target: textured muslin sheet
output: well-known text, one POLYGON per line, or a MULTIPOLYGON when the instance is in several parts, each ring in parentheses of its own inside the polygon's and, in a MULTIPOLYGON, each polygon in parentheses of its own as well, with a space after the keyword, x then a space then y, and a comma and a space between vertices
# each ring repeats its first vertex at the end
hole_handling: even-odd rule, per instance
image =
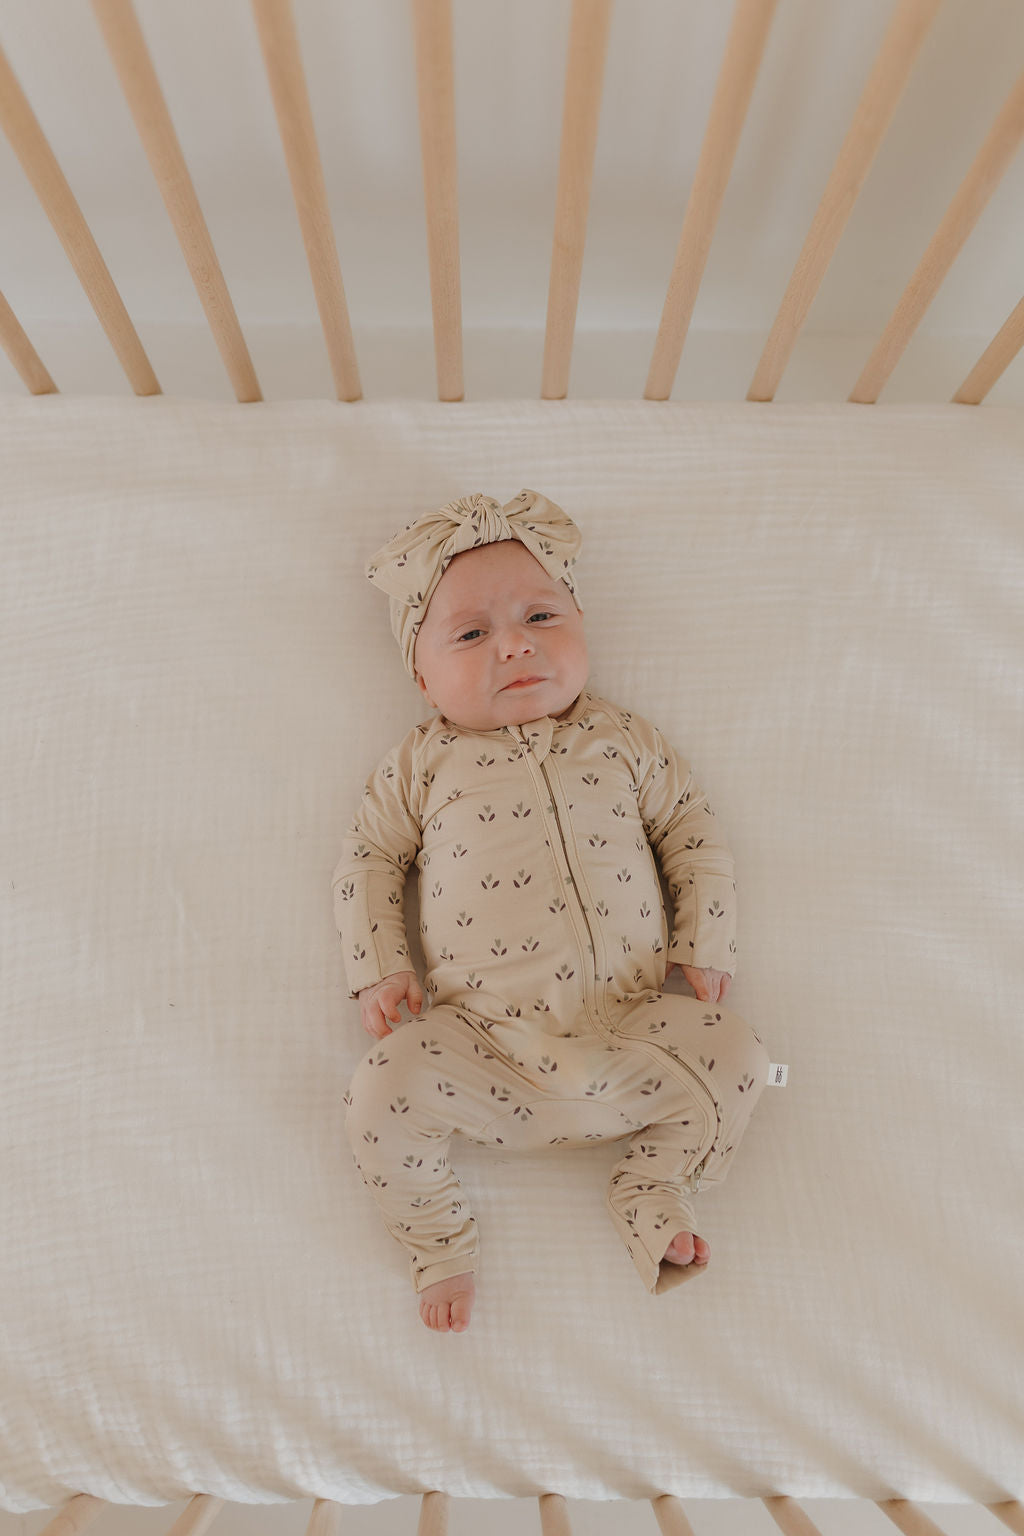
POLYGON ((588 1498, 781 1494, 995 1500, 1023 1496, 1021 1297, 1024 1293, 1023 944, 1024 415, 1003 409, 594 403, 255 405, 60 398, 0 402, 2 709, 0 1332, 0 1502, 14 1511, 58 1503, 73 1491, 155 1504, 199 1491, 250 1502, 317 1496, 360 1502, 431 1488, 481 1496, 559 1492, 588 1498), (765 1092, 728 1183, 700 1208, 713 1268, 698 1284, 648 1296, 606 1218, 603 1190, 617 1146, 512 1159, 465 1145, 457 1162, 482 1228, 477 1312, 465 1337, 435 1337, 418 1322, 403 1255, 384 1230, 344 1145, 342 1093, 366 1043, 346 989, 329 888, 342 836, 372 765, 425 713, 362 566, 387 535, 418 512, 477 488, 506 499, 526 484, 555 499, 585 532, 579 570, 596 690, 659 723, 709 792, 737 859, 740 967, 731 1000, 790 1069, 789 1087, 765 1092))

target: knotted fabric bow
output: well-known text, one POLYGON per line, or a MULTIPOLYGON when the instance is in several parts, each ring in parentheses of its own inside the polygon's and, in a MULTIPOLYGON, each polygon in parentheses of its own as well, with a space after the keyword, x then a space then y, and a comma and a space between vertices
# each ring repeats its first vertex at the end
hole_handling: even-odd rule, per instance
POLYGON ((457 554, 491 543, 519 539, 554 580, 564 580, 578 609, 580 605, 571 571, 582 543, 582 533, 560 507, 539 493, 525 490, 504 506, 493 498, 477 492, 457 499, 407 525, 373 556, 366 567, 366 577, 389 596, 391 624, 407 670, 415 678, 414 654, 416 638, 432 595, 448 566, 457 554))

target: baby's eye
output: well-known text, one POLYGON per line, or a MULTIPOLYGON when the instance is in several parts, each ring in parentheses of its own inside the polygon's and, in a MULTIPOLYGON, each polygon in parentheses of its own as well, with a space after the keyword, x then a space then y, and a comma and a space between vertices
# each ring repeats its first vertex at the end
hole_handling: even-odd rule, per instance
POLYGON ((460 641, 472 638, 482 633, 481 629, 473 629, 462 634, 459 638, 460 641))
POLYGON ((553 613, 546 611, 540 611, 532 615, 530 622, 535 618, 546 619, 553 617, 553 613))

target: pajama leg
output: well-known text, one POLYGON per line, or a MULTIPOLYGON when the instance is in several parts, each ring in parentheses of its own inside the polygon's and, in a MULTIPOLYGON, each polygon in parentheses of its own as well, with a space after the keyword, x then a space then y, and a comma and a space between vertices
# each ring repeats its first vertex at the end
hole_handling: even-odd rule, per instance
POLYGON ((450 1137, 456 1131, 473 1138, 512 1099, 519 1081, 514 1067, 487 1050, 486 1041, 465 1024, 453 1008, 433 1007, 422 1021, 405 1023, 371 1049, 354 1074, 347 1097, 346 1128, 357 1169, 377 1202, 389 1231, 409 1252, 414 1288, 419 1292, 442 1279, 476 1270, 477 1226, 449 1161, 450 1137))
POLYGON ((423 1020, 405 1024, 371 1049, 352 1078, 346 1126, 357 1166, 390 1231, 409 1253, 415 1290, 476 1268, 476 1225, 448 1159, 452 1133, 514 1150, 615 1139, 632 1133, 631 1147, 613 1174, 608 1200, 612 1217, 648 1289, 659 1292, 689 1276, 687 1269, 659 1262, 675 1232, 695 1229, 689 1187, 698 1172, 702 1183, 719 1182, 724 1175, 766 1076, 768 1056, 749 1028, 733 1015, 671 994, 627 1008, 616 1018, 613 1036, 534 1037, 472 1020, 450 1006, 434 1006, 423 1020))
POLYGON ((697 1231, 692 1201, 697 1190, 723 1181, 767 1077, 768 1055, 758 1037, 738 1016, 717 1005, 707 1005, 671 993, 633 1007, 616 1020, 618 1037, 658 1048, 653 1058, 647 1050, 630 1052, 636 1059, 634 1083, 628 1085, 629 1103, 617 1102, 630 1113, 640 1114, 646 1102, 649 1122, 632 1140, 629 1151, 613 1172, 607 1199, 612 1217, 648 1289, 658 1294, 701 1271, 661 1261, 668 1243, 676 1231, 697 1231), (660 1070, 657 1056, 664 1052, 660 1070))

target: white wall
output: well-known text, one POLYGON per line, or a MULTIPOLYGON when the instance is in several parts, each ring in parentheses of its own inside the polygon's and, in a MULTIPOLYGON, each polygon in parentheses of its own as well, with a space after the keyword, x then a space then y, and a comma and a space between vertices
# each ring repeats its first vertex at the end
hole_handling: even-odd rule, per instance
MULTIPOLYGON (((620 0, 614 12, 593 187, 571 391, 579 396, 641 394, 733 7, 694 0, 620 0)), ((570 0, 454 0, 461 255, 468 396, 539 393, 570 0)), ((682 360, 674 398, 742 398, 892 12, 891 0, 780 0, 682 360)), ((409 0, 294 0, 348 300, 368 396, 430 396, 435 389, 409 0)), ((245 0, 136 0, 136 6, 266 397, 332 394, 310 281, 252 18, 245 0)), ((778 398, 845 398, 1024 63, 1024 7, 1016 0, 944 0, 815 304, 778 398)), ((2 0, 0 38, 77 196, 167 393, 230 396, 222 367, 90 8, 81 0, 2 0)), ((1024 154, 1018 154, 937 296, 882 399, 947 400, 1020 299, 1024 236, 1024 154)), ((128 387, 75 276, 9 145, 0 137, 0 285, 63 390, 117 393, 128 387)), ((994 405, 1024 401, 1024 360, 1019 356, 989 398, 994 405)), ((0 361, 0 390, 23 390, 7 361, 0 361)))

